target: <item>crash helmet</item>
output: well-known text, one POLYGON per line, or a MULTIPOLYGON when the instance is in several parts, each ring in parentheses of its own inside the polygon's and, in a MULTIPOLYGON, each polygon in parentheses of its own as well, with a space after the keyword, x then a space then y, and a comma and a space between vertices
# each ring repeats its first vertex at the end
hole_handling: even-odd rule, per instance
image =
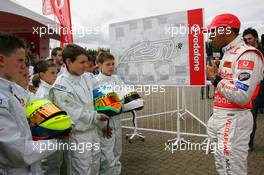
POLYGON ((111 117, 117 115, 121 113, 122 106, 122 102, 116 92, 112 91, 111 87, 110 89, 106 86, 101 86, 99 87, 94 89, 93 91, 94 105, 95 109, 98 113, 102 113, 107 115, 111 117))
POLYGON ((33 139, 34 140, 41 140, 54 138, 65 135, 68 135, 71 129, 71 122, 70 117, 66 112, 62 110, 50 101, 48 100, 34 100, 26 105, 26 116, 29 123, 33 139))
POLYGON ((141 110, 144 106, 144 101, 137 92, 133 91, 132 92, 128 92, 124 97, 124 99, 123 112, 128 112, 134 110, 141 110))

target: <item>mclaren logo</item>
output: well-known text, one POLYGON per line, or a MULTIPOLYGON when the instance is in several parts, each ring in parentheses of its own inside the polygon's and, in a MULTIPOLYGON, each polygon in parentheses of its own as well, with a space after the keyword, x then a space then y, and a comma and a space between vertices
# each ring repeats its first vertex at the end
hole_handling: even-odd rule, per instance
POLYGON ((226 164, 226 171, 227 175, 231 175, 231 166, 230 161, 227 157, 225 160, 226 164))

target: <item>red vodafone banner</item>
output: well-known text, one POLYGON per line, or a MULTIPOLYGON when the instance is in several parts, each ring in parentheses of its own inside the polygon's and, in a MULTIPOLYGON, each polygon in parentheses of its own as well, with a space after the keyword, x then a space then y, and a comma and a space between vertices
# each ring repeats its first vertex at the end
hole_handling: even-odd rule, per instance
POLYGON ((202 28, 203 30, 203 14, 202 9, 196 9, 194 10, 190 10, 187 12, 188 16, 188 20, 189 32, 188 36, 189 44, 189 53, 190 73, 190 85, 205 85, 205 70, 204 65, 205 67, 204 56, 204 38, 202 28))
POLYGON ((61 47, 63 48, 66 44, 73 43, 72 29, 71 18, 70 8, 70 4, 69 0, 50 0, 51 5, 54 13, 58 19, 60 23, 61 41, 61 47))

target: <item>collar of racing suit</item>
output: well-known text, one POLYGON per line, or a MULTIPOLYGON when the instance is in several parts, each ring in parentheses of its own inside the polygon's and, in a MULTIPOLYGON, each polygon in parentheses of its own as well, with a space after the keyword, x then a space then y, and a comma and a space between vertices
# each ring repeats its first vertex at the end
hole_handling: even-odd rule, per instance
POLYGON ((106 81, 111 80, 112 76, 108 76, 103 74, 103 73, 100 72, 97 77, 99 80, 105 80, 106 81))
POLYGON ((40 80, 41 82, 40 86, 44 86, 42 87, 47 88, 49 89, 52 88, 52 85, 49 84, 42 80, 40 80))
POLYGON ((81 78, 81 76, 77 76, 72 74, 66 69, 65 68, 63 75, 73 82, 77 83, 80 82, 81 78))
POLYGON ((12 94, 13 94, 13 91, 15 87, 15 83, 5 79, 1 78, 0 79, 0 89, 2 89, 6 90, 12 94))
POLYGON ((239 34, 235 39, 226 46, 222 48, 222 52, 224 53, 229 51, 235 47, 239 45, 243 45, 244 43, 244 42, 241 36, 239 34))

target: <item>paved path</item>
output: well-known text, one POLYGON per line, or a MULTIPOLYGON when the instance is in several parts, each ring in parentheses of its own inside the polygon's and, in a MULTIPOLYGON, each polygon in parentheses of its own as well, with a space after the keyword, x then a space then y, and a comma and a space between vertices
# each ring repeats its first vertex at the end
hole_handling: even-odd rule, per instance
MULTIPOLYGON (((165 144, 167 140, 175 137, 171 134, 165 134, 149 132, 142 132, 146 137, 145 143, 138 139, 134 139, 131 144, 125 139, 125 134, 131 132, 131 130, 123 129, 123 153, 121 159, 123 166, 122 171, 122 175, 190 175, 214 175, 218 174, 215 172, 213 154, 206 155, 204 151, 176 151, 173 153, 170 151, 165 151, 165 144)), ((255 150, 249 153, 248 164, 248 175, 264 175, 264 114, 258 117, 258 126, 256 137, 255 150)), ((201 138, 190 137, 185 140, 190 140, 196 143, 203 141, 201 138)))

